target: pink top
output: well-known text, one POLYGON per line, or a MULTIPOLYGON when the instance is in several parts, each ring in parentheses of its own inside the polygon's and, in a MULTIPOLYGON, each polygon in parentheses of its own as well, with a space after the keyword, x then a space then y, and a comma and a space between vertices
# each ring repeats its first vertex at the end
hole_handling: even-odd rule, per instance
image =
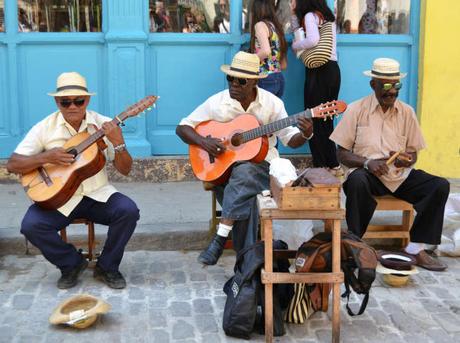
MULTIPOLYGON (((320 17, 311 11, 304 16, 304 22, 306 38, 302 40, 298 41, 293 41, 292 45, 292 49, 296 51, 305 49, 309 49, 317 45, 320 37, 319 33, 320 17)), ((336 24, 334 21, 333 26, 333 45, 332 49, 331 60, 337 61, 336 44, 336 24)), ((300 27, 296 16, 294 14, 291 18, 291 25, 293 32, 300 27)))

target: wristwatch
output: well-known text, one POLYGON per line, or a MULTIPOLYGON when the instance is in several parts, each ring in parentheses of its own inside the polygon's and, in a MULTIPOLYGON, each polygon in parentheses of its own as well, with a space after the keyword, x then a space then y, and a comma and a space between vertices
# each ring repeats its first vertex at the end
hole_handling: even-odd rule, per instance
POLYGON ((120 144, 114 147, 114 149, 115 153, 119 153, 125 151, 126 151, 126 144, 122 143, 123 144, 120 144))
POLYGON ((371 160, 372 159, 367 159, 363 164, 363 168, 367 170, 368 170, 368 165, 371 160))

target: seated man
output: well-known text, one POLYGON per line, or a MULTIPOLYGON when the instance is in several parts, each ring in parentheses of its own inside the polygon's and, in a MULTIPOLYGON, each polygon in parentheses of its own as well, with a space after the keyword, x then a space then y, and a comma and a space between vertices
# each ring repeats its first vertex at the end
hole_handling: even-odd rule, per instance
POLYGON ((435 245, 439 244, 442 231, 444 209, 449 193, 449 184, 447 180, 413 168, 419 151, 426 146, 414 111, 410 106, 397 99, 402 84, 399 80, 406 76, 400 72, 399 63, 393 59, 379 58, 374 61, 372 70, 363 73, 371 78, 370 85, 374 93, 351 104, 338 125, 329 138, 339 145, 338 156, 342 164, 349 167, 347 179, 343 186, 346 196, 346 217, 348 229, 360 237, 364 235, 376 207, 376 202, 373 197, 388 194, 413 204, 417 213, 410 234, 410 243, 404 250, 415 257, 418 265, 429 270, 440 271, 447 269, 443 263, 427 254, 424 249, 424 243, 435 245), (396 160, 388 158, 398 153, 396 160))
MULTIPOLYGON (((265 76, 259 74, 259 60, 257 55, 244 52, 238 52, 233 59, 231 66, 224 65, 220 68, 227 76, 229 88, 212 96, 181 121, 176 130, 179 137, 186 143, 200 146, 210 154, 218 158, 225 151, 225 147, 219 139, 198 135, 194 129, 199 123, 209 120, 215 120, 219 122, 227 122, 244 113, 249 113, 255 116, 261 124, 267 124, 283 118, 288 117, 283 103, 279 98, 268 92, 257 87, 257 80, 265 76)), ((265 161, 258 164, 250 162, 239 162, 234 165, 229 179, 226 184, 215 187, 217 197, 222 206, 222 218, 216 235, 207 248, 200 254, 198 261, 206 265, 214 265, 222 253, 224 245, 229 233, 233 228, 233 242, 235 250, 238 251, 255 243, 257 238, 258 216, 256 201, 256 195, 262 191, 269 188, 269 161, 279 155, 275 147, 276 138, 273 134, 269 139, 269 149, 265 161)), ((276 135, 284 145, 288 145, 293 148, 303 145, 312 135, 312 119, 300 118, 298 124, 300 130, 295 127, 288 127, 278 131, 276 135)))
MULTIPOLYGON (((43 256, 60 270, 62 274, 57 283, 58 288, 65 289, 76 285, 78 277, 89 264, 72 245, 65 243, 58 234, 59 230, 66 227, 76 218, 84 218, 100 224, 109 226, 107 238, 102 253, 98 259, 93 276, 100 279, 112 288, 124 288, 127 282, 119 271, 119 267, 125 247, 135 228, 139 215, 139 211, 135 203, 128 197, 118 192, 108 181, 106 171, 104 167, 99 173, 83 181, 70 200, 57 210, 45 210, 34 204, 30 206, 22 222, 21 233, 42 252, 43 256)), ((94 94, 87 91, 85 79, 77 72, 62 73, 57 80, 57 91, 48 95, 54 96, 56 104, 59 110, 51 114, 33 127, 18 146, 7 163, 8 172, 24 174, 48 163, 69 166, 74 160, 74 155, 66 152, 62 147, 72 136, 85 131, 91 134, 100 127, 104 132, 108 146, 107 153, 108 157, 114 159, 114 167, 125 176, 131 171, 132 159, 126 148, 121 129, 108 118, 95 112, 86 110, 90 100, 90 96, 94 94)))

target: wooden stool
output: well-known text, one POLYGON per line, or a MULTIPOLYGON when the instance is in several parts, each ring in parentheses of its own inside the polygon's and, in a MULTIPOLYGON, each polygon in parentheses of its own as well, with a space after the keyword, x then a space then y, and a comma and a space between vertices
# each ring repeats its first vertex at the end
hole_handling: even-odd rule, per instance
MULTIPOLYGON (((80 219, 76 219, 70 224, 83 224, 87 225, 88 234, 88 238, 87 242, 88 250, 87 252, 83 251, 82 255, 90 261, 92 261, 95 256, 94 251, 96 244, 95 237, 94 224, 91 220, 84 219, 78 218, 80 219)), ((67 244, 67 235, 66 228, 64 228, 60 230, 61 239, 62 238, 67 244)))
POLYGON ((285 210, 279 209, 273 198, 265 197, 258 195, 257 200, 259 211, 259 215, 262 225, 262 231, 264 234, 264 267, 261 272, 261 281, 265 288, 265 336, 266 342, 272 342, 273 338, 273 284, 286 283, 328 283, 332 284, 332 343, 338 343, 340 340, 340 284, 343 283, 344 277, 340 267, 340 262, 341 220, 345 218, 345 211, 342 209, 320 210, 285 210), (296 251, 291 250, 283 251, 274 251, 272 242, 273 236, 273 228, 272 219, 281 219, 285 220, 300 219, 316 219, 324 221, 326 229, 332 231, 332 271, 320 273, 282 273, 273 271, 273 257, 282 255, 287 258, 295 258, 296 251))
POLYGON ((383 211, 402 211, 402 221, 400 225, 369 225, 363 238, 375 238, 379 239, 402 238, 402 245, 405 246, 408 244, 410 237, 410 231, 414 218, 414 210, 412 204, 409 203, 403 200, 398 199, 390 195, 384 195, 386 196, 375 197, 377 204, 376 210, 383 211))

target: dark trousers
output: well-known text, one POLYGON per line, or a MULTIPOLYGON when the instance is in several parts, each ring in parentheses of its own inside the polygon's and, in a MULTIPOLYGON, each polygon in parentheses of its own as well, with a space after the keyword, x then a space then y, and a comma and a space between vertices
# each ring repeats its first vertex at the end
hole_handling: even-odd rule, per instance
MULTIPOLYGON (((337 100, 340 88, 341 78, 339 67, 337 61, 330 61, 321 67, 312 69, 306 68, 304 92, 304 103, 305 109, 314 107, 331 100, 337 100)), ((309 142, 314 167, 327 167, 331 168, 340 166, 336 155, 336 146, 334 142, 329 139, 329 137, 333 131, 334 127, 332 118, 325 120, 317 118, 313 120, 313 131, 314 135, 309 142)))
POLYGON ((236 163, 233 167, 230 178, 226 184, 215 187, 216 195, 217 199, 222 207, 222 218, 232 219, 235 220, 232 230, 233 249, 237 252, 252 245, 257 241, 259 218, 256 197, 262 190, 269 189, 269 163, 265 161, 257 164, 250 162, 246 162, 236 163))
POLYGON ((410 238, 411 242, 425 243, 435 245, 439 244, 442 232, 445 204, 449 194, 449 182, 443 178, 431 175, 421 170, 412 170, 408 177, 393 194, 388 188, 386 188, 378 178, 364 169, 360 168, 352 172, 348 177, 343 186, 344 191, 346 195, 346 218, 348 229, 360 237, 363 236, 372 217, 377 204, 372 196, 380 196, 390 194, 397 198, 404 200, 412 204, 417 213, 415 217, 413 225, 410 232, 410 238))
POLYGON ((100 224, 109 226, 107 236, 102 253, 98 259, 97 263, 104 271, 118 271, 119 265, 122 259, 125 247, 135 229, 139 216, 139 210, 134 202, 126 196, 120 193, 114 193, 106 203, 98 202, 85 196, 68 217, 55 210, 50 211, 41 209, 37 204, 30 206, 22 222, 21 233, 35 246, 40 250, 45 258, 63 272, 70 270, 80 263, 82 258, 80 254, 73 245, 63 241, 58 233, 59 230, 66 227, 76 218, 84 218, 100 224))

